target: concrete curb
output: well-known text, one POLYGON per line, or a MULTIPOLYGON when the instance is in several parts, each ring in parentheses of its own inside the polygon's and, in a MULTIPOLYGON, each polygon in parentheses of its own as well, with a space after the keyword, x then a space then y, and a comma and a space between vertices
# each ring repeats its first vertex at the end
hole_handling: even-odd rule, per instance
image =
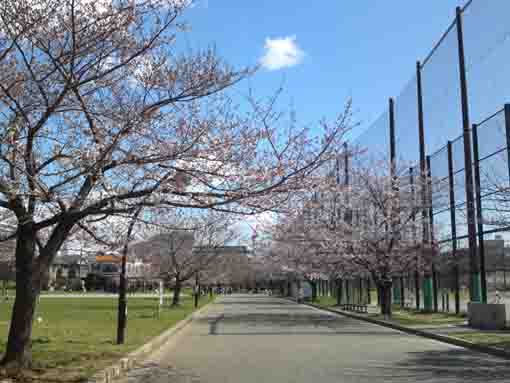
POLYGON ((367 317, 344 311, 320 306, 312 304, 304 303, 307 306, 326 311, 363 321, 397 330, 406 333, 431 339, 445 343, 465 348, 479 352, 506 359, 510 359, 510 352, 496 348, 484 346, 460 339, 444 335, 436 334, 421 330, 407 327, 391 322, 367 317))
POLYGON ((142 361, 162 346, 191 322, 207 308, 212 303, 211 301, 198 310, 193 312, 170 328, 165 331, 137 349, 131 352, 114 364, 98 372, 88 379, 87 383, 111 383, 115 380, 124 376, 128 372, 134 368, 136 363, 142 361))

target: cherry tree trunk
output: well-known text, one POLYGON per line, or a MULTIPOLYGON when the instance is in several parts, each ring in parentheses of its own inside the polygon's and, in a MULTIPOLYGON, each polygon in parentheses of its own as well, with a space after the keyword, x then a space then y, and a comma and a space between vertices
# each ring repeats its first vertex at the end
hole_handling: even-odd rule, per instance
POLYGON ((379 288, 381 301, 381 314, 385 316, 386 317, 391 317, 392 313, 392 282, 390 281, 384 281, 379 284, 379 288))
POLYGON ((343 296, 342 285, 343 282, 340 278, 339 280, 338 278, 336 287, 337 291, 336 294, 337 302, 337 306, 340 306, 342 303, 342 294, 343 296))
POLYGON ((2 365, 15 368, 29 368, 32 362, 31 353, 31 344, 32 326, 38 297, 41 290, 41 273, 36 268, 34 260, 35 254, 35 237, 30 229, 21 228, 18 237, 16 245, 16 296, 12 312, 6 351, 1 362, 2 365))
POLYGON ((125 340, 125 335, 127 323, 127 312, 126 314, 127 306, 127 301, 126 292, 127 288, 126 271, 126 259, 123 255, 122 266, 122 271, 120 276, 118 304, 118 311, 117 315, 118 319, 117 324, 117 344, 119 345, 124 344, 125 340))
POLYGON ((317 283, 315 282, 310 282, 312 289, 312 302, 315 302, 317 298, 317 283))
POLYGON ((376 288, 377 292, 377 302, 378 306, 382 307, 382 292, 381 287, 378 283, 376 288))
POLYGON ((180 303, 180 295, 182 287, 182 283, 177 277, 173 291, 173 292, 172 306, 178 306, 180 303))

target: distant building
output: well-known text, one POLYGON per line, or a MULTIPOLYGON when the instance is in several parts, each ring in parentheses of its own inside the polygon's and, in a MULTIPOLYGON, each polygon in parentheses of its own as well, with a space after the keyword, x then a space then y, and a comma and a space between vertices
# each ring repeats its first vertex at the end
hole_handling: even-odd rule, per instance
MULTIPOLYGON (((510 288, 510 251, 510 247, 505 246, 505 240, 499 236, 494 239, 485 239, 484 244, 485 266, 487 281, 489 288, 497 288, 506 289, 510 288)), ((465 287, 469 284, 470 262, 469 250, 465 247, 457 248, 456 257, 453 257, 451 251, 443 251, 436 260, 441 276, 441 287, 455 289, 455 277, 454 266, 457 264, 459 268, 461 287, 465 287)), ((478 258, 478 247, 476 253, 478 258)))
POLYGON ((49 281, 54 282, 59 279, 85 278, 88 273, 90 269, 89 258, 78 256, 65 255, 56 257, 54 261, 50 267, 49 274, 49 281))
POLYGON ((0 280, 7 281, 15 279, 15 248, 16 244, 15 240, 10 240, 8 241, 0 242, 0 280))
POLYGON ((176 231, 171 233, 163 233, 155 235, 146 240, 140 241, 130 244, 129 249, 128 259, 136 259, 146 264, 151 264, 154 272, 158 273, 164 259, 168 257, 170 253, 172 253, 181 258, 191 253, 194 242, 194 237, 193 233, 184 231, 176 231))
MULTIPOLYGON (((505 246, 505 240, 501 239, 485 239, 484 244, 485 266, 487 271, 510 270, 510 248, 505 246)), ((450 251, 445 251, 440 254, 439 262, 445 265, 451 265, 455 264, 455 260, 459 264, 461 271, 468 270, 470 266, 469 251, 466 247, 458 248, 456 254, 456 259, 453 258, 450 251)), ((478 247, 476 251, 478 255, 478 247)))
MULTIPOLYGON (((95 258, 95 262, 91 266, 90 271, 101 275, 105 277, 118 277, 121 271, 122 261, 122 256, 118 253, 112 252, 110 253, 98 253, 95 258)), ((138 257, 134 254, 129 254, 126 261, 126 274, 128 278, 134 279, 147 277, 151 273, 152 265, 144 261, 142 258, 138 257)))
POLYGON ((94 261, 91 265, 91 272, 107 277, 116 276, 120 273, 121 269, 121 256, 115 253, 98 253, 95 257, 94 261))
POLYGON ((209 263, 201 273, 201 278, 205 284, 216 285, 223 285, 238 286, 255 285, 255 276, 253 262, 249 256, 250 252, 246 246, 220 246, 216 247, 202 246, 193 248, 193 255, 199 257, 209 257, 209 263))

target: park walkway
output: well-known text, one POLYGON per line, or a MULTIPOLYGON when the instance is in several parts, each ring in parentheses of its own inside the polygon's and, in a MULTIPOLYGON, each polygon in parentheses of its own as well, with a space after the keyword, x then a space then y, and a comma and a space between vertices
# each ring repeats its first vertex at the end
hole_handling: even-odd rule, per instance
POLYGON ((396 331, 321 311, 285 300, 265 296, 233 295, 220 298, 201 313, 199 317, 168 344, 150 358, 145 365, 135 370, 125 379, 125 383, 266 383, 275 382, 279 383, 408 382, 440 383, 445 382, 509 382, 510 363, 504 360, 396 331))

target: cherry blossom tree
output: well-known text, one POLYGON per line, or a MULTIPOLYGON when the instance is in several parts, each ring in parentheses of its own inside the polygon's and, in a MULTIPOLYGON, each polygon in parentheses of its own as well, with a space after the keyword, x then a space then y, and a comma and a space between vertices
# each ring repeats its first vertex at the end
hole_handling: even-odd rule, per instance
MULTIPOLYGON (((395 169, 393 174, 386 161, 370 161, 357 163, 351 171, 351 184, 342 186, 342 197, 336 201, 337 208, 343 213, 343 218, 335 220, 333 224, 325 219, 321 233, 324 245, 343 258, 340 262, 351 264, 361 272, 370 275, 379 290, 381 305, 381 314, 391 316, 391 294, 393 279, 411 270, 422 269, 430 264, 432 254, 437 251, 436 246, 423 243, 421 239, 422 224, 420 217, 422 211, 429 208, 430 200, 423 201, 420 192, 422 182, 418 179, 413 183, 406 182, 403 173, 395 169)), ((332 211, 328 212, 328 207, 333 204, 324 203, 320 206, 326 213, 322 217, 331 217, 332 211)), ((422 187, 428 187, 427 179, 422 187)))
POLYGON ((231 217, 224 213, 210 212, 206 214, 193 213, 183 217, 173 225, 178 228, 171 231, 166 230, 152 240, 157 251, 160 262, 160 276, 174 285, 172 306, 179 306, 181 294, 183 284, 194 278, 198 279, 201 273, 208 270, 209 266, 213 263, 219 262, 222 255, 221 248, 227 243, 235 239, 235 233, 231 228, 233 224, 231 217))
POLYGON ((380 297, 382 315, 391 316, 391 295, 393 279, 413 270, 423 270, 430 265, 432 255, 437 252, 437 246, 423 243, 421 213, 430 207, 430 198, 424 201, 420 192, 422 186, 428 188, 428 180, 421 182, 418 177, 411 184, 403 170, 389 167, 387 160, 367 160, 367 156, 357 153, 359 159, 351 166, 349 184, 341 184, 329 168, 314 177, 314 187, 307 192, 296 193, 293 202, 274 230, 274 239, 280 246, 275 252, 280 263, 314 285, 312 275, 327 275, 335 278, 370 277, 377 286, 380 297))
POLYGON ((333 124, 322 123, 317 131, 325 136, 313 138, 307 129, 282 126, 281 115, 272 111, 274 103, 251 100, 252 111, 241 112, 223 91, 252 73, 253 69, 234 70, 216 55, 214 49, 181 54, 175 45, 184 26, 181 17, 191 2, 174 0, 4 0, 0 6, 0 207, 10 210, 16 217, 16 296, 3 364, 25 367, 31 362, 30 342, 34 312, 42 281, 61 246, 76 227, 91 231, 86 225, 114 214, 132 214, 141 206, 204 209, 250 214, 272 209, 286 199, 290 191, 307 186, 307 178, 329 155, 331 144, 339 140, 348 126, 349 109, 333 124))
POLYGON ((201 283, 210 287, 223 285, 224 286, 241 287, 243 286, 247 288, 255 286, 256 278, 256 266, 250 253, 246 246, 228 246, 216 248, 217 252, 214 262, 209 263, 200 273, 200 277, 201 283))
POLYGON ((299 280, 303 279, 309 283, 312 288, 312 299, 314 300, 317 295, 317 280, 326 276, 332 268, 340 264, 334 260, 334 254, 329 253, 323 242, 323 236, 322 229, 317 216, 318 211, 315 201, 308 201, 300 210, 296 210, 295 206, 287 211, 287 214, 281 216, 278 224, 274 226, 272 237, 275 243, 272 249, 272 255, 273 261, 280 265, 281 269, 291 273, 299 280))

